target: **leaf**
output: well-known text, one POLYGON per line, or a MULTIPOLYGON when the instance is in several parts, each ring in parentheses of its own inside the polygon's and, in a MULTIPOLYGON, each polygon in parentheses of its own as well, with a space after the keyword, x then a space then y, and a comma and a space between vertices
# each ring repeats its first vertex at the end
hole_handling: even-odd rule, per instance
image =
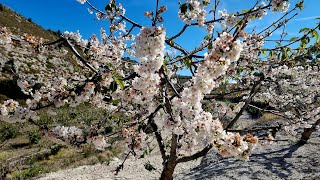
POLYGON ((181 4, 180 7, 180 9, 181 13, 185 14, 187 12, 188 8, 187 4, 183 3, 185 4, 181 4))
POLYGON ((202 3, 205 7, 206 6, 210 3, 206 1, 202 1, 202 3))
POLYGON ((291 41, 295 41, 299 39, 299 37, 293 37, 289 40, 291 41))
POLYGON ((166 60, 163 61, 163 65, 165 68, 168 63, 168 61, 166 60))
POLYGON ((112 100, 112 104, 116 106, 120 103, 120 100, 112 100))
POLYGON ((263 75, 263 73, 261 72, 254 72, 253 75, 257 77, 262 77, 263 75))
POLYGON ((307 41, 304 39, 302 39, 300 45, 301 48, 305 48, 307 44, 307 41))
POLYGON ((187 58, 183 61, 187 68, 191 68, 192 63, 192 59, 188 58, 187 58))
POLYGON ((112 11, 112 6, 113 5, 110 4, 106 5, 105 9, 108 13, 108 11, 112 11))
POLYGON ((305 33, 311 29, 307 28, 303 28, 301 29, 300 29, 299 33, 304 32, 305 33))
POLYGON ((302 11, 304 7, 304 1, 303 0, 298 2, 297 2, 295 6, 299 8, 300 11, 302 11))
POLYGON ((314 29, 311 33, 312 37, 316 37, 315 38, 317 42, 319 38, 319 35, 317 31, 315 30, 314 29))
POLYGON ((239 74, 244 70, 243 66, 239 66, 237 69, 237 73, 239 74))
POLYGON ((209 41, 211 39, 210 34, 209 34, 205 36, 204 39, 209 41))
POLYGON ((191 12, 192 10, 193 12, 194 8, 190 3, 188 7, 191 12))
POLYGON ((169 40, 169 45, 172 46, 176 43, 172 40, 170 42, 169 40))
POLYGON ((288 57, 287 48, 282 48, 281 50, 282 54, 282 58, 281 56, 282 60, 287 59, 288 59, 288 57))
POLYGON ((114 79, 118 86, 119 85, 123 90, 124 86, 124 81, 119 78, 121 77, 117 76, 114 76, 114 79))
POLYGON ((243 9, 241 12, 245 13, 249 11, 248 9, 243 9))

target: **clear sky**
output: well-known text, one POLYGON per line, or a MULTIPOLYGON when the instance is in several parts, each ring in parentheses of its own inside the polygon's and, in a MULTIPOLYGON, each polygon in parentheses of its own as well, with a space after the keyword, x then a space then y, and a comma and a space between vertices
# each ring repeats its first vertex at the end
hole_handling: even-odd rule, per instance
MULTIPOLYGON (((75 31, 79 30, 83 37, 87 38, 94 33, 98 34, 100 27, 108 28, 106 22, 99 21, 95 20, 95 16, 88 13, 88 5, 82 5, 75 0, 0 0, 0 3, 3 3, 27 18, 31 18, 34 22, 42 26, 47 29, 66 31, 75 31)), ((300 28, 307 27, 314 27, 316 22, 314 19, 320 16, 319 8, 320 6, 320 0, 305 0, 305 9, 292 21, 287 26, 288 34, 295 37, 300 28)), ((156 9, 155 8, 155 0, 117 0, 117 3, 122 3, 126 11, 126 16, 135 21, 136 21, 145 26, 150 26, 151 24, 150 20, 144 17, 144 12, 156 9)), ((178 0, 160 0, 160 5, 166 5, 168 8, 164 15, 164 24, 167 29, 167 35, 171 36, 179 32, 184 24, 178 18, 178 0)), ((184 46, 188 50, 193 49, 201 40, 205 35, 205 31, 194 28, 189 28, 184 35, 175 41, 184 46)), ((220 10, 227 9, 228 12, 235 12, 250 8, 256 0, 221 0, 220 10)), ((255 27, 257 30, 262 29, 272 23, 276 18, 281 16, 281 14, 273 14, 270 12, 266 17, 261 20, 256 20, 249 25, 249 29, 255 27)), ((108 0, 91 0, 90 2, 97 7, 103 10, 105 5, 110 1, 108 0)), ((291 0, 292 7, 297 0, 291 0)), ((277 35, 278 31, 274 34, 277 35)))

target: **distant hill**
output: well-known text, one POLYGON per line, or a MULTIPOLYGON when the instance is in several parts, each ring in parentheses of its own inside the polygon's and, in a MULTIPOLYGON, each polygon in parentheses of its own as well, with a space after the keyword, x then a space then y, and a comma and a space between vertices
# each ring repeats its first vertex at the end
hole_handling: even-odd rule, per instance
POLYGON ((46 30, 40 26, 34 23, 31 18, 26 18, 21 15, 20 15, 8 7, 3 4, 0 4, 0 26, 9 28, 10 30, 13 34, 22 36, 24 33, 31 34, 35 36, 50 40, 54 40, 58 38, 57 33, 47 30, 46 30))
POLYGON ((62 74, 70 70, 75 72, 82 71, 83 69, 71 52, 66 48, 54 48, 47 52, 38 54, 33 46, 24 41, 23 37, 25 34, 33 36, 37 38, 42 38, 46 42, 57 40, 59 38, 60 32, 55 32, 47 30, 36 24, 29 17, 29 19, 22 16, 3 4, 0 4, 0 27, 6 27, 14 37, 13 47, 8 49, 0 45, 0 103, 8 98, 19 99, 25 99, 26 97, 22 93, 16 84, 17 76, 30 76, 37 77, 40 71, 42 71, 49 75, 52 74, 62 74), (27 46, 23 46, 20 44, 27 44, 27 46))

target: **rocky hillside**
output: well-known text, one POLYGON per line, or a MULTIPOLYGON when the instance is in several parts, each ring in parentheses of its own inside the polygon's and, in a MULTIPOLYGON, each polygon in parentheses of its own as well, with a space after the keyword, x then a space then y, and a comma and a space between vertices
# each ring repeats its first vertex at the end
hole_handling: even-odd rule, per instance
POLYGON ((59 32, 55 32, 48 30, 46 30, 40 26, 32 22, 32 19, 28 19, 20 15, 4 5, 0 3, 0 35, 10 34, 12 38, 12 43, 8 46, 0 45, 0 102, 9 98, 18 99, 22 99, 27 98, 20 92, 20 88, 16 84, 17 78, 25 77, 37 79, 63 75, 67 73, 78 73, 86 71, 73 55, 70 50, 64 47, 45 47, 48 49, 40 49, 36 46, 38 42, 51 42, 59 38, 59 32))

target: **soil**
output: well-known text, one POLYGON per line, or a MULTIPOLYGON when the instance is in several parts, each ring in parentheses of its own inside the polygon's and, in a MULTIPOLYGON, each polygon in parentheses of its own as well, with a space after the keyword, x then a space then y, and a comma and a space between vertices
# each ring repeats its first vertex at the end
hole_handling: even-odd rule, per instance
MULTIPOLYGON (((243 180, 248 179, 276 180, 281 179, 320 179, 320 132, 315 132, 307 144, 301 145, 296 143, 298 139, 287 136, 281 136, 282 139, 286 139, 286 141, 279 141, 269 145, 259 145, 251 156, 249 161, 243 161, 232 158, 222 158, 213 151, 210 151, 206 157, 186 163, 178 164, 175 174, 175 179, 183 180, 190 179, 197 179, 201 180, 208 179, 219 179, 224 180, 235 179, 239 179, 243 180)), ((83 166, 73 169, 63 170, 56 172, 43 175, 37 179, 42 180, 61 180, 66 179, 103 180, 142 179, 146 180, 159 178, 162 167, 162 161, 158 151, 145 158, 136 159, 138 158, 131 157, 127 160, 122 171, 117 175, 113 174, 116 167, 123 162, 117 158, 108 164, 101 164, 89 166, 83 166), (144 165, 149 163, 156 169, 151 171, 146 170, 144 165)))

